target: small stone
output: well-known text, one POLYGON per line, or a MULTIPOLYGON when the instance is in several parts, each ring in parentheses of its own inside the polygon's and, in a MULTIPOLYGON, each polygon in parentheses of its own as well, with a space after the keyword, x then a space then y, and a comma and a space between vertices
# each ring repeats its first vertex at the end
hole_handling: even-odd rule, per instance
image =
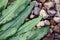
POLYGON ((42 39, 45 40, 54 40, 54 35, 52 34, 47 34, 50 36, 46 36, 45 38, 42 39))
POLYGON ((40 14, 41 15, 43 16, 43 19, 45 19, 49 17, 49 15, 47 13, 44 9, 41 9, 40 14))
POLYGON ((55 16, 56 17, 60 17, 60 12, 58 10, 55 16))
POLYGON ((60 23, 60 17, 55 17, 53 18, 56 23, 60 23))
POLYGON ((56 4, 56 8, 57 12, 56 16, 59 16, 60 18, 60 4, 56 4))
POLYGON ((60 23, 56 24, 60 27, 60 23))
POLYGON ((46 7, 47 9, 51 9, 49 8, 54 7, 54 3, 52 2, 46 2, 45 4, 44 2, 44 7, 46 7))
POLYGON ((47 10, 47 11, 50 16, 54 16, 56 13, 56 11, 54 10, 47 10))
POLYGON ((56 25, 55 21, 52 19, 50 19, 50 24, 54 26, 56 25))
POLYGON ((57 25, 56 25, 53 30, 56 32, 60 33, 60 27, 57 25))
POLYGON ((59 11, 60 11, 60 4, 56 4, 56 10, 59 11))
POLYGON ((42 3, 39 3, 39 7, 42 8, 42 3))
POLYGON ((42 28, 40 27, 45 25, 44 22, 44 21, 42 21, 38 23, 37 26, 38 28, 42 28))
POLYGON ((50 33, 53 33, 53 31, 54 30, 50 29, 50 33))
POLYGON ((55 3, 60 3, 60 0, 54 0, 55 3))
POLYGON ((55 38, 54 36, 55 39, 60 39, 60 37, 59 33, 54 33, 55 38))
POLYGON ((37 0, 40 2, 44 3, 46 0, 37 0))
POLYGON ((36 6, 38 6, 40 4, 36 1, 32 1, 36 3, 35 7, 36 6))
POLYGON ((35 15, 31 14, 30 17, 31 19, 35 17, 35 15))
POLYGON ((13 2, 15 0, 8 0, 9 2, 13 2))
POLYGON ((33 12, 35 15, 39 15, 40 8, 39 7, 35 7, 33 11, 33 12))
POLYGON ((27 19, 26 17, 25 21, 29 21, 28 17, 27 19))
POLYGON ((52 24, 51 26, 52 30, 54 27, 52 24))
POLYGON ((47 20, 44 21, 45 25, 50 25, 50 22, 47 20))

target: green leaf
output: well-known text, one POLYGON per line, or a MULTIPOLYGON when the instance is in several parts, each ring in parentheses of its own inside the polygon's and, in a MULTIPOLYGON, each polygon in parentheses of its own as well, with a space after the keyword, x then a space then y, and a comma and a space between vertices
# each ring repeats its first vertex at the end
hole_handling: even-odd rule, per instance
POLYGON ((8 0, 0 0, 0 9, 2 9, 2 7, 6 7, 6 6, 8 2, 8 0))
POLYGON ((18 38, 17 37, 21 36, 19 35, 28 31, 32 30, 32 29, 42 18, 42 16, 39 16, 39 17, 32 20, 28 22, 27 22, 19 28, 18 33, 17 31, 15 38, 14 36, 8 40, 12 40, 16 38, 17 38, 16 40, 20 39, 18 38))
POLYGON ((49 26, 47 27, 43 27, 39 29, 37 29, 35 33, 36 34, 32 33, 34 35, 28 35, 31 36, 27 39, 29 40, 39 40, 45 36, 48 32, 50 28, 49 26))
MULTIPOLYGON (((6 23, 5 25, 2 26, 1 31, 3 31, 9 28, 10 27, 14 24, 15 24, 16 21, 19 20, 20 22, 19 23, 20 26, 23 23, 25 18, 29 15, 32 9, 29 9, 29 7, 25 8, 24 10, 26 9, 26 11, 22 11, 22 13, 20 13, 19 17, 18 17, 12 21, 8 23, 6 23), (27 12, 27 9, 29 12, 27 12), (23 15, 23 14, 25 14, 23 15), (25 16, 23 17, 23 16, 25 16), (29 10, 28 10, 29 9, 29 10), (21 21, 22 20, 22 21, 21 21)), ((20 10, 26 6, 24 5, 21 6, 22 8, 19 8, 15 11, 15 13, 19 12, 19 10, 20 10)), ((27 1, 26 5, 28 5, 28 4, 31 0, 29 0, 27 1)), ((33 8, 33 7, 30 7, 30 8, 33 8)), ((17 23, 16 24, 17 24, 17 23)))
POLYGON ((17 32, 17 30, 24 21, 24 19, 30 14, 31 11, 32 11, 32 8, 35 6, 35 3, 33 3, 29 6, 22 12, 22 14, 21 14, 22 16, 20 16, 17 18, 17 21, 15 22, 15 24, 12 25, 11 27, 4 31, 0 36, 0 40, 2 39, 2 40, 7 38, 15 34, 17 32), (23 13, 25 14, 23 15, 23 13), (12 32, 11 34, 10 32, 12 32), (11 31, 12 30, 12 31, 11 31), (14 32, 13 31, 14 31, 14 32))
POLYGON ((18 16, 21 11, 25 9, 24 8, 27 6, 23 6, 21 5, 26 5, 27 1, 27 0, 22 1, 24 0, 17 0, 9 6, 8 5, 7 9, 5 9, 2 13, 2 15, 0 19, 0 25, 5 23, 9 21, 18 16), (18 12, 15 10, 20 10, 18 12))

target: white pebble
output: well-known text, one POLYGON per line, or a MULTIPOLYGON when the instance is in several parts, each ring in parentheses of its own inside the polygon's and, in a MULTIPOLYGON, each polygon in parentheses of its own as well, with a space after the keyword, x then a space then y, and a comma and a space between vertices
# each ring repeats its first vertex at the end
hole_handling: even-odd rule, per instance
POLYGON ((42 21, 38 23, 37 26, 38 27, 44 26, 44 24, 45 26, 44 21, 42 21))
POLYGON ((54 0, 55 3, 60 3, 60 0, 54 0))
POLYGON ((47 20, 44 21, 45 25, 50 25, 50 22, 47 20))
POLYGON ((30 18, 34 18, 36 16, 32 14, 31 13, 30 18))
POLYGON ((60 17, 55 17, 53 18, 56 23, 60 23, 60 17))
POLYGON ((45 10, 43 8, 40 12, 40 15, 44 16, 43 17, 43 19, 45 19, 49 17, 49 16, 45 10))

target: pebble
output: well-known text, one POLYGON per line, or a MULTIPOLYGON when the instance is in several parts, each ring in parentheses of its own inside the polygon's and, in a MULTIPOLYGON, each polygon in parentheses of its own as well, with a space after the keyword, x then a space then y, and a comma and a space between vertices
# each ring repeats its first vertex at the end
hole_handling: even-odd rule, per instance
POLYGON ((54 26, 53 25, 50 26, 53 30, 54 26))
POLYGON ((56 24, 60 27, 60 23, 56 24))
POLYGON ((39 3, 39 7, 42 8, 42 3, 39 3))
POLYGON ((56 33, 54 35, 55 37, 53 38, 60 40, 60 34, 56 33))
POLYGON ((8 0, 9 2, 13 2, 15 0, 8 0))
POLYGON ((60 0, 54 0, 55 3, 60 3, 60 0))
POLYGON ((47 10, 47 11, 50 16, 54 16, 56 13, 56 11, 54 10, 47 10))
POLYGON ((47 0, 36 0, 43 3, 47 0))
POLYGON ((52 34, 48 34, 48 36, 47 36, 42 40, 54 40, 54 35, 52 34))
POLYGON ((35 7, 33 11, 34 15, 39 15, 40 8, 39 7, 35 7))
POLYGON ((56 16, 59 16, 60 18, 60 4, 56 4, 56 8, 57 12, 56 16))
POLYGON ((52 19, 50 19, 50 24, 54 26, 56 25, 56 22, 52 19))
POLYGON ((50 29, 50 33, 53 33, 53 31, 54 30, 50 29))
POLYGON ((41 15, 43 16, 43 19, 45 19, 49 17, 49 15, 47 13, 44 9, 41 9, 40 14, 41 15))
POLYGON ((50 25, 50 22, 47 20, 44 21, 45 25, 50 25))
POLYGON ((53 19, 56 23, 60 23, 60 17, 54 17, 53 19))
POLYGON ((56 17, 60 17, 60 12, 58 10, 55 16, 56 17))
POLYGON ((36 3, 35 7, 36 6, 38 6, 40 4, 36 1, 32 1, 36 3))
POLYGON ((29 21, 31 19, 26 18, 25 21, 29 21))
POLYGON ((44 2, 44 7, 46 7, 47 9, 51 9, 49 8, 54 7, 54 3, 52 2, 46 2, 45 4, 44 2))
POLYGON ((60 4, 56 4, 56 10, 59 11, 60 11, 60 4))
POLYGON ((45 25, 44 22, 44 21, 42 21, 38 23, 37 26, 38 28, 42 28, 40 27, 45 25))
POLYGON ((60 33, 60 28, 57 24, 55 27, 54 25, 53 31, 56 32, 60 33))
POLYGON ((31 19, 35 17, 35 15, 31 14, 30 17, 31 19))

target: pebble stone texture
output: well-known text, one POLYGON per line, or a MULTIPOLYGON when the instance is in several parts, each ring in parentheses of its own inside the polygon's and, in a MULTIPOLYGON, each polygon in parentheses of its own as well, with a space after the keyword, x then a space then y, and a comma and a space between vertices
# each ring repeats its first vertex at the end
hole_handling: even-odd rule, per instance
MULTIPOLYGON (((30 15, 26 18, 26 21, 28 21, 39 16, 39 15, 43 15, 43 17, 42 21, 37 24, 37 27, 40 28, 44 26, 50 25, 50 30, 48 34, 43 38, 40 40, 60 40, 60 0, 33 0, 31 1, 36 2, 36 4, 30 15)), ((9 0, 9 2, 13 2, 13 0, 9 0)))

